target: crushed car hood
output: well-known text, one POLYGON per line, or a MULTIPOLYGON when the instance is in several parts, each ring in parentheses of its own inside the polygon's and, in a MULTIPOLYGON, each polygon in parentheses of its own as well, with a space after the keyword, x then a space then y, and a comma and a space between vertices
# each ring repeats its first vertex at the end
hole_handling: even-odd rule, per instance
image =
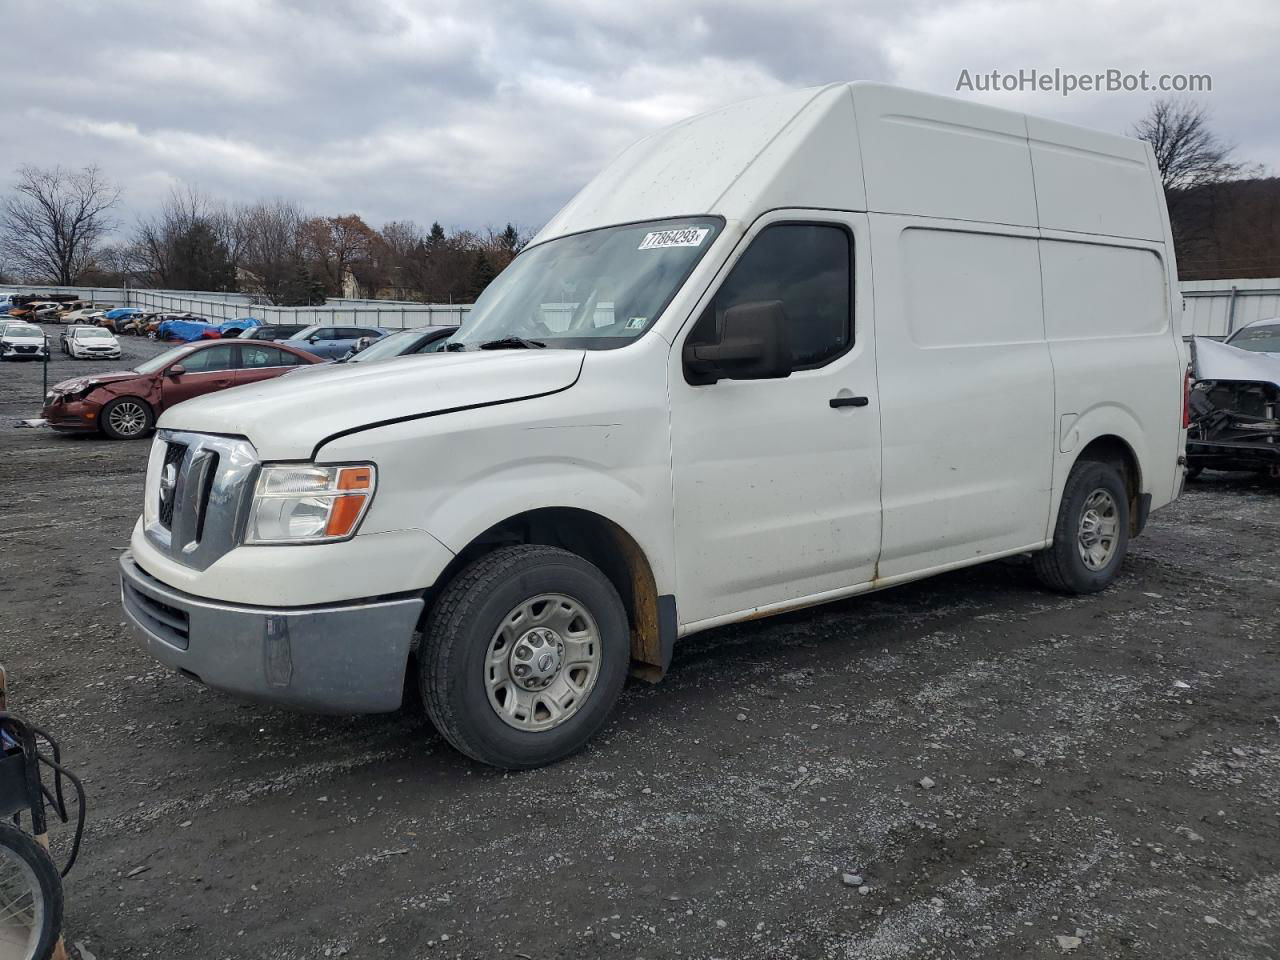
POLYGON ((1251 382, 1269 383, 1280 388, 1280 357, 1275 354, 1252 352, 1213 340, 1199 337, 1193 339, 1193 375, 1196 380, 1251 382))
POLYGON ((80 389, 90 383, 98 385, 137 378, 142 375, 132 371, 115 371, 117 372, 99 373, 69 379, 55 384, 50 388, 52 392, 64 393, 80 389))
POLYGON ((556 392, 570 387, 578 379, 585 351, 553 349, 538 350, 503 350, 459 352, 406 357, 380 363, 331 365, 326 376, 289 375, 188 400, 167 411, 157 424, 161 428, 247 437, 263 459, 306 459, 328 437, 376 424, 483 405, 509 402, 556 392))

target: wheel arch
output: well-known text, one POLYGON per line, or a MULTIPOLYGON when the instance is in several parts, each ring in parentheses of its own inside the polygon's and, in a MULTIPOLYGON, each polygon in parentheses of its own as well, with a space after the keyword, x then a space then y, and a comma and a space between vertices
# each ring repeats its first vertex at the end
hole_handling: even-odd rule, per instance
POLYGON ((659 596, 653 569, 640 543, 618 523, 598 513, 581 508, 559 506, 530 509, 497 522, 470 540, 456 555, 427 592, 425 611, 430 611, 438 594, 467 564, 500 547, 521 544, 557 546, 574 553, 598 567, 616 589, 626 611, 630 630, 630 652, 633 674, 652 683, 662 678, 669 663, 676 630, 674 598, 659 596))
POLYGON ((1141 462, 1132 445, 1125 438, 1113 433, 1105 433, 1091 439, 1080 451, 1072 465, 1085 461, 1101 462, 1111 464, 1119 469, 1125 484, 1128 499, 1130 535, 1136 535, 1140 532, 1143 520, 1141 513, 1141 504, 1143 481, 1141 462))

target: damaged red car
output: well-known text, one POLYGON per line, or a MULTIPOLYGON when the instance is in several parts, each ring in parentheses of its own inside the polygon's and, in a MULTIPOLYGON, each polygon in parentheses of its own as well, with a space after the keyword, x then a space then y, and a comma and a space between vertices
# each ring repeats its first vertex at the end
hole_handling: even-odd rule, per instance
POLYGON ((45 398, 42 416, 52 429, 64 432, 99 432, 112 439, 134 439, 148 435, 163 411, 186 399, 237 386, 277 377, 296 367, 325 362, 321 358, 280 343, 236 340, 232 342, 210 341, 179 346, 142 363, 130 371, 95 375, 64 381, 53 386, 45 398))

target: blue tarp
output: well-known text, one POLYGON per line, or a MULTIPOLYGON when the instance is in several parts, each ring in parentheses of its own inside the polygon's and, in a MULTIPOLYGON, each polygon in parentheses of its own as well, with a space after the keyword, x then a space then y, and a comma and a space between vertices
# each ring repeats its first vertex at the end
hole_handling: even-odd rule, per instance
POLYGON ((144 312, 141 308, 122 307, 107 311, 104 315, 107 319, 119 319, 140 314, 144 312))
POLYGON ((156 332, 157 339, 164 340, 177 340, 185 342, 191 342, 202 338, 207 331, 218 331, 218 327, 202 322, 183 320, 168 320, 160 323, 156 332))

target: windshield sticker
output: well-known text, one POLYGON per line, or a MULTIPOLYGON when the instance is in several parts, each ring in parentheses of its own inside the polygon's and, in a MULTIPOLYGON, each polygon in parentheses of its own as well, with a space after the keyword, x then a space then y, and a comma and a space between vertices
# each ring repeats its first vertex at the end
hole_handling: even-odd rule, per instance
POLYGON ((642 329, 647 323, 647 317, 630 317, 625 325, 625 329, 629 330, 638 329, 642 329))
POLYGON ((638 250, 657 249, 673 247, 698 247, 710 232, 709 228, 688 227, 647 233, 639 245, 638 250))

